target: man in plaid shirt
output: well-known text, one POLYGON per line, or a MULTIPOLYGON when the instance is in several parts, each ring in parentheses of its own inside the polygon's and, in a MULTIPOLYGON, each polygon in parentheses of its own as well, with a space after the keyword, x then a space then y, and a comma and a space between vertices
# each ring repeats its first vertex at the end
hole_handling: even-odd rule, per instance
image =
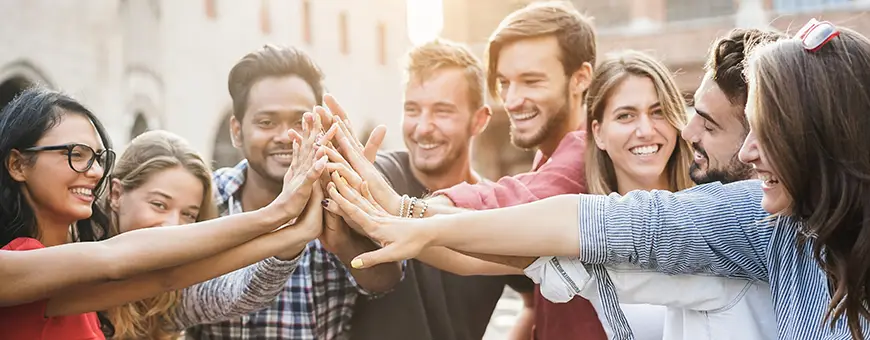
MULTIPOLYGON (((301 131, 302 115, 320 103, 324 91, 322 73, 309 56, 300 50, 269 45, 247 55, 232 68, 229 77, 229 91, 232 98, 234 115, 231 119, 231 129, 234 146, 242 150, 245 159, 234 167, 217 170, 214 175, 216 199, 221 216, 259 209, 273 200, 281 190, 283 177, 289 167, 292 156, 292 142, 286 131, 290 129, 301 131)), ((346 264, 360 253, 374 249, 376 245, 366 239, 336 235, 330 224, 340 222, 340 218, 326 218, 324 233, 319 239, 309 243, 295 270, 273 304, 267 308, 240 318, 209 325, 203 325, 189 331, 188 337, 202 339, 270 339, 321 340, 344 339, 349 336, 353 305, 358 295, 388 291, 402 278, 401 266, 392 264, 368 270, 349 270, 346 264)))

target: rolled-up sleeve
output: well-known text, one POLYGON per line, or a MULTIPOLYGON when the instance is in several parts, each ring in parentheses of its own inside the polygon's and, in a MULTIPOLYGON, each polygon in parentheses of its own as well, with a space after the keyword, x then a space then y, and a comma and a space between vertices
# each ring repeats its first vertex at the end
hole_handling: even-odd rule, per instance
POLYGON ((767 281, 767 250, 773 230, 773 218, 759 206, 762 195, 759 181, 752 180, 728 184, 712 183, 675 193, 664 191, 633 191, 624 196, 613 194, 609 196, 582 195, 579 200, 580 259, 586 263, 612 265, 627 263, 670 274, 687 274, 699 272, 711 272, 721 275, 767 281))

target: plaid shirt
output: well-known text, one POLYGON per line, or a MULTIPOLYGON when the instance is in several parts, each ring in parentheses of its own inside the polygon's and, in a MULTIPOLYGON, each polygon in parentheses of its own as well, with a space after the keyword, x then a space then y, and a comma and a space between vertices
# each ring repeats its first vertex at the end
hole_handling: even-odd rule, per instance
MULTIPOLYGON (((272 305, 267 308, 233 320, 214 324, 200 326, 191 331, 191 335, 198 334, 198 339, 263 339, 323 340, 344 339, 349 337, 353 305, 359 293, 368 295, 353 279, 348 270, 336 256, 325 250, 318 239, 308 243, 307 248, 299 261, 297 268, 272 305)), ((233 168, 225 168, 217 170, 213 177, 216 186, 215 197, 221 217, 243 211, 239 197, 240 189, 244 183, 248 162, 244 160, 233 168)))

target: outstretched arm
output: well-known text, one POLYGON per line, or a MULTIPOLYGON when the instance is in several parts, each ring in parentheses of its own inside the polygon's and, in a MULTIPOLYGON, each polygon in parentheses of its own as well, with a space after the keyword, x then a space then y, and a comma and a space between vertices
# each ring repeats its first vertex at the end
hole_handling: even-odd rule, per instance
MULTIPOLYGON (((295 224, 265 235, 231 249, 201 260, 174 267, 135 276, 129 279, 99 284, 85 285, 60 292, 49 299, 46 311, 46 316, 68 315, 100 310, 150 297, 166 291, 177 290, 230 272, 277 254, 291 253, 295 257, 304 250, 307 243, 316 238, 322 230, 322 208, 317 204, 322 196, 318 187, 311 197, 315 201, 309 202, 305 212, 295 224)), ((220 221, 236 215, 212 220, 220 221)), ((186 226, 193 230, 198 226, 186 226)))
POLYGON ((356 264, 363 266, 415 256, 426 246, 444 246, 464 251, 525 256, 555 255, 579 257, 583 262, 601 264, 633 263, 641 267, 673 274, 710 270, 721 275, 732 275, 766 279, 767 246, 772 232, 767 214, 759 205, 761 194, 758 181, 745 181, 726 185, 712 183, 676 193, 661 191, 634 191, 624 196, 566 195, 508 208, 439 216, 423 219, 401 219, 367 214, 336 191, 330 189, 330 197, 370 236, 385 244, 384 248, 358 257, 356 264))

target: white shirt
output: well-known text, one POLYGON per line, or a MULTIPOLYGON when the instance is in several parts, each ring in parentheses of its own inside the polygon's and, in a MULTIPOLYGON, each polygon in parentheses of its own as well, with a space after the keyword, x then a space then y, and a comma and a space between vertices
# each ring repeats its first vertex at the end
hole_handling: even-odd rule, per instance
MULTIPOLYGON (((686 275, 670 275, 641 269, 628 265, 616 267, 607 267, 606 271, 617 293, 625 315, 632 327, 636 339, 652 338, 647 327, 640 329, 636 326, 649 320, 638 320, 634 304, 642 304, 666 306, 662 339, 669 340, 731 340, 777 339, 777 328, 771 298, 769 285, 765 283, 700 274, 686 275)), ((541 291, 546 298, 554 302, 566 302, 576 294, 591 301, 608 334, 614 333, 607 322, 599 295, 598 283, 579 260, 566 257, 542 257, 525 269, 525 274, 541 286, 541 291)), ((648 310, 640 316, 647 319, 657 317, 648 310)))

